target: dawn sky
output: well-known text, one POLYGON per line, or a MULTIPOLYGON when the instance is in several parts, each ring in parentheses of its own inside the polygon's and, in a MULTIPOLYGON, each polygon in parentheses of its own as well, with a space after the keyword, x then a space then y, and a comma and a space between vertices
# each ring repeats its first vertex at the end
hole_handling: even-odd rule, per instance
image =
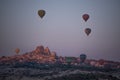
POLYGON ((0 56, 8 56, 15 55, 15 51, 14 53, 15 48, 20 48, 21 51, 20 54, 34 50, 37 46, 42 45, 45 47, 49 47, 51 51, 55 51, 58 55, 59 56, 73 56, 78 57, 81 53, 85 53, 89 59, 104 59, 109 60, 120 61, 120 0, 0 0, 0 56), (37 13, 39 9, 42 9, 46 11, 46 13, 42 20, 37 13), (92 32, 89 36, 86 35, 84 31, 85 28, 91 28, 92 32), (82 15, 87 13, 90 17, 86 23, 83 19, 82 15))

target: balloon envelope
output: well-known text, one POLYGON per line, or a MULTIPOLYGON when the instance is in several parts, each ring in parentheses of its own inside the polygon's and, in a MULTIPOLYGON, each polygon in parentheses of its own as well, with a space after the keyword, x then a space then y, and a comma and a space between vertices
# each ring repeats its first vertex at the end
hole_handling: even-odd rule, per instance
POLYGON ((85 31, 85 32, 88 37, 91 32, 91 29, 90 28, 86 28, 85 31))
POLYGON ((82 17, 85 21, 85 22, 89 19, 89 15, 88 14, 84 14, 82 17))
POLYGON ((20 49, 18 48, 15 49, 16 54, 18 54, 20 51, 20 49))
POLYGON ((87 56, 85 54, 81 54, 80 57, 81 62, 84 62, 87 56))
POLYGON ((42 19, 45 15, 45 10, 38 10, 38 14, 42 19))

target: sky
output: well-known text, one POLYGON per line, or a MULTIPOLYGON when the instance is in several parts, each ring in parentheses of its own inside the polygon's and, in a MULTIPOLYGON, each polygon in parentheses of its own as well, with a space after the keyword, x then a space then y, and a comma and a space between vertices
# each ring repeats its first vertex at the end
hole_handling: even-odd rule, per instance
POLYGON ((45 47, 49 47, 50 50, 56 52, 58 56, 72 56, 79 57, 79 55, 83 53, 86 54, 88 59, 103 59, 116 61, 120 61, 120 0, 0 0, 0 56, 10 56, 15 55, 14 49, 18 48, 20 49, 20 53, 18 54, 23 54, 30 51, 34 50, 37 46, 42 45, 45 47), (38 10, 42 10, 41 9, 45 10, 46 12, 45 16, 41 19, 38 14, 38 10), (85 28, 91 28, 92 31, 88 37, 84 32, 85 28), (82 17, 83 14, 89 14, 90 17, 87 22, 84 21, 82 17))

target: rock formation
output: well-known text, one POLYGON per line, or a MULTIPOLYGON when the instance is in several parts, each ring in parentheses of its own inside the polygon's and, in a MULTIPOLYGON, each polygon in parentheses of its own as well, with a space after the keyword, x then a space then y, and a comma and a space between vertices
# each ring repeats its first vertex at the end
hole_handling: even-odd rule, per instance
POLYGON ((42 46, 37 46, 36 49, 30 52, 24 54, 12 56, 6 57, 0 57, 0 62, 14 63, 15 62, 36 62, 40 63, 51 62, 55 62, 56 60, 56 53, 54 52, 50 52, 49 48, 47 46, 44 50, 44 46, 40 45, 42 46))

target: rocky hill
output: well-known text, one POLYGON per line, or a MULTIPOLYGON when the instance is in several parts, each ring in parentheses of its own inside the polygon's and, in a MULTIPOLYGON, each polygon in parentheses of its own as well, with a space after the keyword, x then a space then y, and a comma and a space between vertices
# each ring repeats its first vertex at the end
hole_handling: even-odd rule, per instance
POLYGON ((44 46, 40 45, 42 46, 37 46, 36 49, 30 52, 19 55, 19 54, 12 56, 4 56, 0 57, 0 63, 7 63, 22 62, 33 62, 42 63, 49 62, 54 63, 56 60, 56 52, 51 52, 48 47, 44 48, 44 46))

